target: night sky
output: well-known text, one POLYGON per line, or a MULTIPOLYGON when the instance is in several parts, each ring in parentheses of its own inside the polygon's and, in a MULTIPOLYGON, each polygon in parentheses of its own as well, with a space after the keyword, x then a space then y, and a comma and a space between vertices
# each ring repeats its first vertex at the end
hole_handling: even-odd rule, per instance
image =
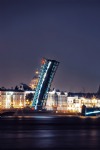
POLYGON ((43 56, 49 59, 54 59, 60 62, 60 64, 57 71, 52 84, 52 88, 69 91, 78 92, 96 92, 100 83, 100 2, 96 0, 0 0, 0 87, 14 87, 22 82, 28 84, 29 84, 33 76, 36 69, 40 69, 40 63, 43 56))

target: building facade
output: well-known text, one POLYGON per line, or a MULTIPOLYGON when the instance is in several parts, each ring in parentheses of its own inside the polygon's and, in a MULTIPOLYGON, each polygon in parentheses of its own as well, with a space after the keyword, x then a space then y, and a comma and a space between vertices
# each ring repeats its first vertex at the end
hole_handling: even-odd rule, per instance
MULTIPOLYGON (((71 93, 56 91, 55 89, 53 90, 48 92, 48 96, 45 108, 48 110, 54 110, 58 111, 67 112, 80 113, 83 105, 84 105, 88 108, 92 108, 97 107, 95 108, 100 108, 100 96, 96 94, 92 94, 76 93, 71 93)), ((32 102, 28 102, 30 101, 25 97, 30 93, 34 95, 35 93, 35 91, 33 90, 0 90, 0 109, 20 108, 23 108, 29 106, 29 108, 32 104, 32 102)))
POLYGON ((25 96, 24 92, 20 91, 11 91, 3 90, 5 91, 0 91, 0 107, 1 109, 10 108, 14 108, 25 107, 25 96))

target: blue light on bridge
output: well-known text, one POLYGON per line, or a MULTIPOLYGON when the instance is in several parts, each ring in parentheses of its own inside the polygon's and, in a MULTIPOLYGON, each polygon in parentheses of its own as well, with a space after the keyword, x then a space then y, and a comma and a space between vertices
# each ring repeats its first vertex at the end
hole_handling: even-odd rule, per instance
POLYGON ((100 111, 94 111, 90 112, 86 112, 85 115, 95 114, 100 113, 100 111))
POLYGON ((47 59, 44 58, 42 61, 40 72, 39 79, 36 89, 34 97, 32 104, 32 108, 33 107, 36 109, 34 110, 40 109, 44 108, 42 107, 45 106, 48 95, 48 92, 49 90, 53 79, 56 71, 59 64, 60 63, 55 60, 51 60, 47 59))

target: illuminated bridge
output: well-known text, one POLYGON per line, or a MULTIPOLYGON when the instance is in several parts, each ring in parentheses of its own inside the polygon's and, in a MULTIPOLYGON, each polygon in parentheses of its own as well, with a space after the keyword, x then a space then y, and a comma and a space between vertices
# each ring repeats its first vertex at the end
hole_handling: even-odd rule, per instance
POLYGON ((41 67, 39 76, 39 80, 36 88, 35 94, 33 99, 32 106, 33 108, 34 106, 35 110, 37 110, 45 108, 47 97, 48 99, 48 92, 49 90, 53 79, 56 71, 59 64, 59 62, 55 60, 52 60, 43 58, 41 62, 41 67))
POLYGON ((98 107, 86 107, 84 104, 82 107, 82 112, 80 113, 84 116, 89 116, 98 115, 99 114, 100 116, 100 108, 98 107))

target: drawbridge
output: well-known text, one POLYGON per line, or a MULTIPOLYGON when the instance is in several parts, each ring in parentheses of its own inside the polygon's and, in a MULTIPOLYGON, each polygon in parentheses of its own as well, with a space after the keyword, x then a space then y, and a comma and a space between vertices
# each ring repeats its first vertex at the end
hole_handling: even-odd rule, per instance
POLYGON ((46 103, 48 96, 48 92, 50 89, 52 81, 56 72, 57 68, 59 64, 59 62, 55 60, 52 60, 43 58, 41 62, 41 67, 39 76, 39 80, 37 85, 34 97, 32 103, 32 108, 33 106, 35 110, 43 110, 41 109, 45 108, 46 103))

